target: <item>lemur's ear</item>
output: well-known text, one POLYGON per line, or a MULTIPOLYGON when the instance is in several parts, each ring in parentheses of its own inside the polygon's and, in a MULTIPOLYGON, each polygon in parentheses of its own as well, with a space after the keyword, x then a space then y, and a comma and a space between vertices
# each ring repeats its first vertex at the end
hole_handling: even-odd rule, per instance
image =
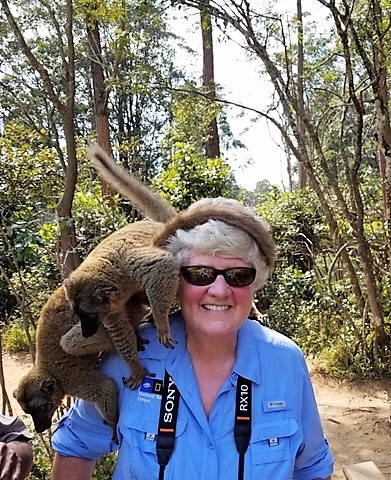
POLYGON ((118 292, 118 290, 117 286, 113 285, 102 285, 97 289, 96 294, 97 299, 103 302, 105 302, 109 300, 112 295, 118 292))
POLYGON ((55 385, 55 380, 53 379, 43 379, 40 385, 40 387, 41 391, 50 395, 53 393, 55 385))

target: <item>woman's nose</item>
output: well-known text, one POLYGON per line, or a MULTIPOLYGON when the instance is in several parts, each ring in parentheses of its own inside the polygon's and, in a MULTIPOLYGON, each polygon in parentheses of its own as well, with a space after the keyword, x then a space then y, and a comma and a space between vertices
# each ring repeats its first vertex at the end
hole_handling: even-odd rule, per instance
POLYGON ((212 293, 222 293, 220 292, 226 293, 226 291, 230 289, 230 288, 222 274, 218 274, 214 282, 210 285, 209 290, 212 293))

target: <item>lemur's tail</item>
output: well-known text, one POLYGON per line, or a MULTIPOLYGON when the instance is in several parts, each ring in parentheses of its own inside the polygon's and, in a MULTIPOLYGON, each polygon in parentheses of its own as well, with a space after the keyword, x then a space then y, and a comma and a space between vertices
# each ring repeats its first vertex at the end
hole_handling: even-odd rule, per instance
POLYGON ((109 156, 97 143, 90 145, 88 149, 88 155, 94 167, 102 179, 114 188, 119 193, 129 200, 134 207, 142 214, 155 221, 161 222, 165 222, 173 217, 177 213, 174 209, 165 199, 145 185, 138 179, 124 168, 114 162, 114 159, 109 156))

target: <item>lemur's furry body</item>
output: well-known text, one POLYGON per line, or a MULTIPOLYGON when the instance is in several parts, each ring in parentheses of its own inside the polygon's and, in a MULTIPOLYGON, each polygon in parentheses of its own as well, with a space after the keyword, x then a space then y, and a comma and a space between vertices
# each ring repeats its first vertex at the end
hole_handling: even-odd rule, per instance
POLYGON ((146 373, 137 357, 137 327, 145 315, 149 304, 151 316, 157 328, 159 341, 167 347, 170 347, 170 333, 168 315, 177 291, 179 279, 179 269, 172 255, 152 244, 152 238, 163 227, 161 223, 147 220, 143 220, 125 226, 109 236, 96 246, 78 268, 72 272, 64 282, 67 297, 75 313, 80 319, 82 335, 89 338, 94 335, 101 323, 107 331, 115 347, 131 368, 131 377, 123 381, 132 388, 137 387, 146 373))
POLYGON ((32 416, 37 433, 50 427, 53 414, 66 394, 94 402, 108 424, 115 430, 117 418, 117 390, 113 382, 95 369, 97 359, 100 352, 115 347, 131 367, 131 377, 123 382, 133 388, 139 385, 146 372, 139 362, 137 352, 138 343, 137 328, 150 307, 151 314, 157 328, 159 339, 166 346, 170 346, 170 335, 168 315, 177 290, 179 273, 176 263, 170 254, 152 244, 152 238, 161 227, 161 223, 150 221, 140 221, 126 226, 107 237, 91 252, 83 262, 50 297, 42 309, 38 324, 36 342, 37 362, 19 384, 14 394, 24 411, 32 416))
MULTIPOLYGON (((14 394, 24 411, 32 416, 37 433, 50 428, 53 415, 66 394, 94 402, 105 420, 114 430, 117 422, 117 390, 113 382, 94 368, 100 351, 115 347, 131 368, 131 377, 123 382, 133 388, 139 385, 146 372, 138 360, 137 349, 138 345, 137 328, 150 307, 150 314, 157 328, 159 339, 165 346, 170 346, 170 335, 168 315, 176 294, 179 278, 179 269, 172 255, 153 244, 153 237, 163 227, 161 222, 144 220, 130 224, 115 232, 102 241, 50 297, 42 309, 38 325, 36 344, 37 362, 20 382, 14 394)), ((162 212, 171 208, 161 198, 160 202, 151 202, 162 212)), ((167 218, 164 213, 152 215, 158 220, 167 218)), ((137 185, 151 192, 138 181, 137 185)))
POLYGON ((84 399, 95 403, 105 421, 115 430, 118 415, 117 402, 117 389, 113 381, 95 369, 99 353, 103 350, 113 348, 110 339, 102 327, 85 346, 83 353, 79 350, 78 356, 74 356, 67 353, 60 347, 60 342, 64 334, 73 331, 73 337, 78 328, 73 328, 79 319, 75 316, 66 297, 64 287, 62 286, 53 292, 42 309, 38 323, 36 338, 36 344, 37 354, 36 363, 22 379, 13 394, 25 412, 32 416, 35 428, 38 433, 50 428, 53 415, 66 394, 84 399))

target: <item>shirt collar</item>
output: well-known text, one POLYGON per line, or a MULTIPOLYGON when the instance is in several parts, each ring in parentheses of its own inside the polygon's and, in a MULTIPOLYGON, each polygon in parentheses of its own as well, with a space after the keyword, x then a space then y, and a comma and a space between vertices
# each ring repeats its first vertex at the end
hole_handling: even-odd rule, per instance
POLYGON ((238 331, 238 336, 236 356, 236 360, 233 367, 233 373, 246 378, 258 384, 261 384, 261 364, 258 352, 256 339, 254 333, 253 320, 247 320, 238 331))

